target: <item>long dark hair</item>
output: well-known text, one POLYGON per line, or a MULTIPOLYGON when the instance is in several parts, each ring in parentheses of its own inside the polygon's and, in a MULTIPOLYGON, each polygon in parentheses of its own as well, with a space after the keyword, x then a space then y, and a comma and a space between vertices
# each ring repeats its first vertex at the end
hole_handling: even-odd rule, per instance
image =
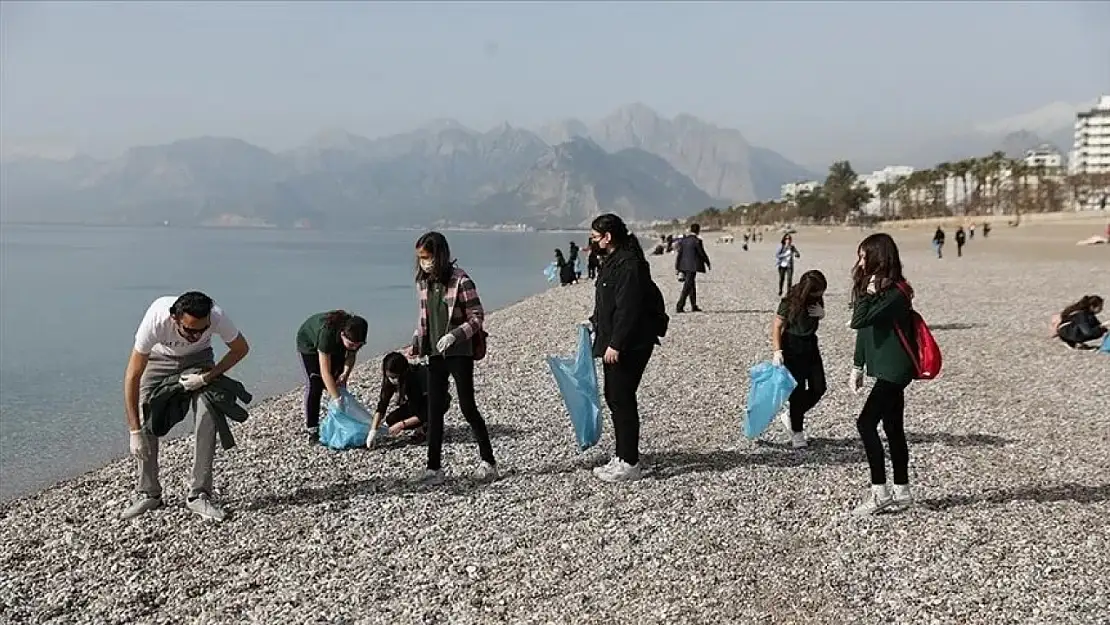
POLYGON ((902 264, 897 246, 892 237, 885 233, 875 233, 865 238, 858 246, 858 251, 863 251, 865 256, 865 266, 860 267, 858 261, 852 272, 853 287, 852 292, 852 301, 856 300, 865 294, 871 277, 875 278, 877 291, 882 291, 904 280, 902 264))
POLYGON ((787 302, 787 321, 795 322, 805 315, 809 306, 816 304, 824 307, 824 301, 823 296, 814 298, 813 293, 823 293, 827 288, 827 281, 823 273, 817 270, 809 270, 802 275, 797 283, 792 286, 783 300, 787 302))
POLYGON ((560 249, 555 249, 554 251, 557 264, 561 266, 567 263, 562 252, 560 249))
POLYGON ((610 235, 612 243, 616 249, 627 249, 633 252, 640 261, 647 262, 641 245, 637 237, 630 233, 624 221, 617 214, 607 213, 599 216, 592 221, 591 229, 603 235, 610 235))
POLYGON ((449 282, 454 270, 455 261, 451 256, 450 247, 444 235, 436 231, 429 231, 421 236, 416 242, 415 249, 421 249, 431 255, 434 263, 435 275, 431 275, 423 271, 418 259, 415 263, 415 282, 423 282, 436 281, 445 285, 449 282))
POLYGON ((1070 316, 1080 311, 1091 311, 1095 308, 1100 307, 1104 305, 1104 300, 1101 296, 1095 295, 1085 295, 1075 303, 1065 308, 1061 313, 1061 321, 1067 321, 1070 316))
POLYGON ((329 329, 334 330, 338 330, 350 340, 357 343, 365 343, 368 333, 368 324, 366 320, 359 316, 350 314, 344 310, 334 310, 327 313, 324 320, 324 326, 329 329))

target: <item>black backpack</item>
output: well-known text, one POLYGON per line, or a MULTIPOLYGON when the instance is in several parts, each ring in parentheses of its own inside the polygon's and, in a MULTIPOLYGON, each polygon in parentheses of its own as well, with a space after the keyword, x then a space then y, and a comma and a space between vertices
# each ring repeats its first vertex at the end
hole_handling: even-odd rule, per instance
POLYGON ((647 279, 648 283, 645 298, 646 325, 650 330, 654 336, 660 338, 665 336, 669 326, 669 316, 666 312, 666 305, 661 291, 653 280, 649 276, 647 279))

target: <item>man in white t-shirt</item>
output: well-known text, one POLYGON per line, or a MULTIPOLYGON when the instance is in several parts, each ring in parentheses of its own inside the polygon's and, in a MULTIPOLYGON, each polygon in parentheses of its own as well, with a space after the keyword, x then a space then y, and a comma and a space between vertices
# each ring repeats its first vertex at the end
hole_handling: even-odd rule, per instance
MULTIPOLYGON (((205 372, 181 375, 180 384, 188 391, 197 391, 232 368, 248 354, 249 347, 245 339, 222 309, 206 294, 193 291, 177 297, 169 296, 158 298, 151 304, 139 325, 125 375, 124 396, 127 422, 130 430, 130 452, 138 461, 140 473, 136 500, 120 515, 127 520, 162 506, 162 490, 158 475, 158 438, 141 431, 140 403, 166 378, 198 367, 205 372), (227 344, 229 352, 216 364, 210 339, 215 333, 227 344)), ((195 417, 195 450, 193 478, 186 506, 202 517, 220 521, 225 513, 212 502, 212 471, 217 435, 215 420, 203 401, 194 396, 192 407, 195 417)))

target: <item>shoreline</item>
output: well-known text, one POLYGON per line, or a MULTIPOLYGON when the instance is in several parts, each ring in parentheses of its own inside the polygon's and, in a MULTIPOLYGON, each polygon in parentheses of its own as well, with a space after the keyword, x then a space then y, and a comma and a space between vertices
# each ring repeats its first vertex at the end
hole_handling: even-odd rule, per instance
MULTIPOLYGON (((960 623, 1018 621, 1034 612, 1045 622, 1082 624, 1110 611, 1110 597, 1090 572, 1110 568, 1110 538, 1088 532, 1110 513, 1110 493, 1096 476, 1110 474, 1110 418, 1093 383, 1109 364, 1106 355, 1071 351, 1045 337, 1047 319, 1065 303, 1108 282, 1086 255, 1056 260, 1051 242, 1035 247, 999 228, 987 244, 970 243, 963 259, 933 257, 926 241, 896 234, 919 307, 946 354, 941 378, 912 385, 906 399, 914 509, 857 520, 846 515, 867 491, 869 479, 854 420, 865 400, 846 390, 854 338, 846 326, 847 278, 859 236, 799 236, 799 273, 819 267, 830 280, 820 338, 829 392, 806 418, 810 448, 794 451, 776 424, 757 442, 740 437, 750 366, 770 357, 767 327, 778 300, 768 240, 747 251, 706 241, 714 270, 698 278, 701 313, 676 314, 639 387, 645 479, 617 485, 599 483, 588 469, 606 461, 614 443, 607 414, 600 445, 581 454, 544 356, 574 352, 577 322, 593 308, 590 283, 545 290, 488 313, 489 355, 475 367, 478 406, 487 421, 502 478, 488 485, 470 479, 479 455, 456 404, 448 411, 443 459, 449 481, 439 489, 420 485, 426 450, 400 442, 369 450, 330 451, 302 441, 298 388, 257 403, 245 423, 232 425, 239 447, 215 458, 216 499, 230 512, 224 524, 205 523, 182 506, 193 453, 187 437, 165 444, 159 460, 167 507, 125 522, 117 518, 130 499, 135 467, 128 457, 0 506, 0 616, 13 622, 487 623, 554 622, 596 623, 757 622, 837 624, 859 621, 960 623), (1015 274, 1010 249, 1019 246, 1028 264, 1015 274)), ((669 308, 679 295, 670 255, 648 259, 669 308)), ((377 396, 371 358, 350 385, 360 399, 377 396)))

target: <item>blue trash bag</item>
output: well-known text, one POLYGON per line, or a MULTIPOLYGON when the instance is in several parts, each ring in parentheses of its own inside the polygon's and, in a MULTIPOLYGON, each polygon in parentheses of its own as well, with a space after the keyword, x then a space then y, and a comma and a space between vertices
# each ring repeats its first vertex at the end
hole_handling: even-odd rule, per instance
POLYGON ((372 422, 372 418, 364 406, 351 394, 344 388, 341 393, 345 400, 345 411, 337 410, 333 402, 328 403, 327 414, 319 425, 319 439, 322 444, 333 449, 345 449, 365 446, 372 422))
POLYGON ((754 365, 750 371, 751 387, 749 393, 746 413, 743 424, 744 435, 751 440, 760 436, 773 420, 798 384, 785 366, 777 366, 767 360, 754 365))
POLYGON ((556 263, 552 261, 544 270, 544 274, 546 278, 549 282, 553 282, 558 279, 558 268, 556 263))
POLYGON ((578 275, 582 273, 582 262, 580 257, 575 259, 575 271, 576 275, 578 275))
POLYGON ((1104 339, 1100 347, 1099 351, 1103 353, 1110 353, 1110 331, 1104 337, 1104 339))
POLYGON ((597 444, 601 438, 602 424, 597 375, 592 354, 592 349, 589 329, 580 326, 579 331, 577 355, 570 357, 550 357, 546 358, 571 418, 579 450, 583 451, 597 444))

